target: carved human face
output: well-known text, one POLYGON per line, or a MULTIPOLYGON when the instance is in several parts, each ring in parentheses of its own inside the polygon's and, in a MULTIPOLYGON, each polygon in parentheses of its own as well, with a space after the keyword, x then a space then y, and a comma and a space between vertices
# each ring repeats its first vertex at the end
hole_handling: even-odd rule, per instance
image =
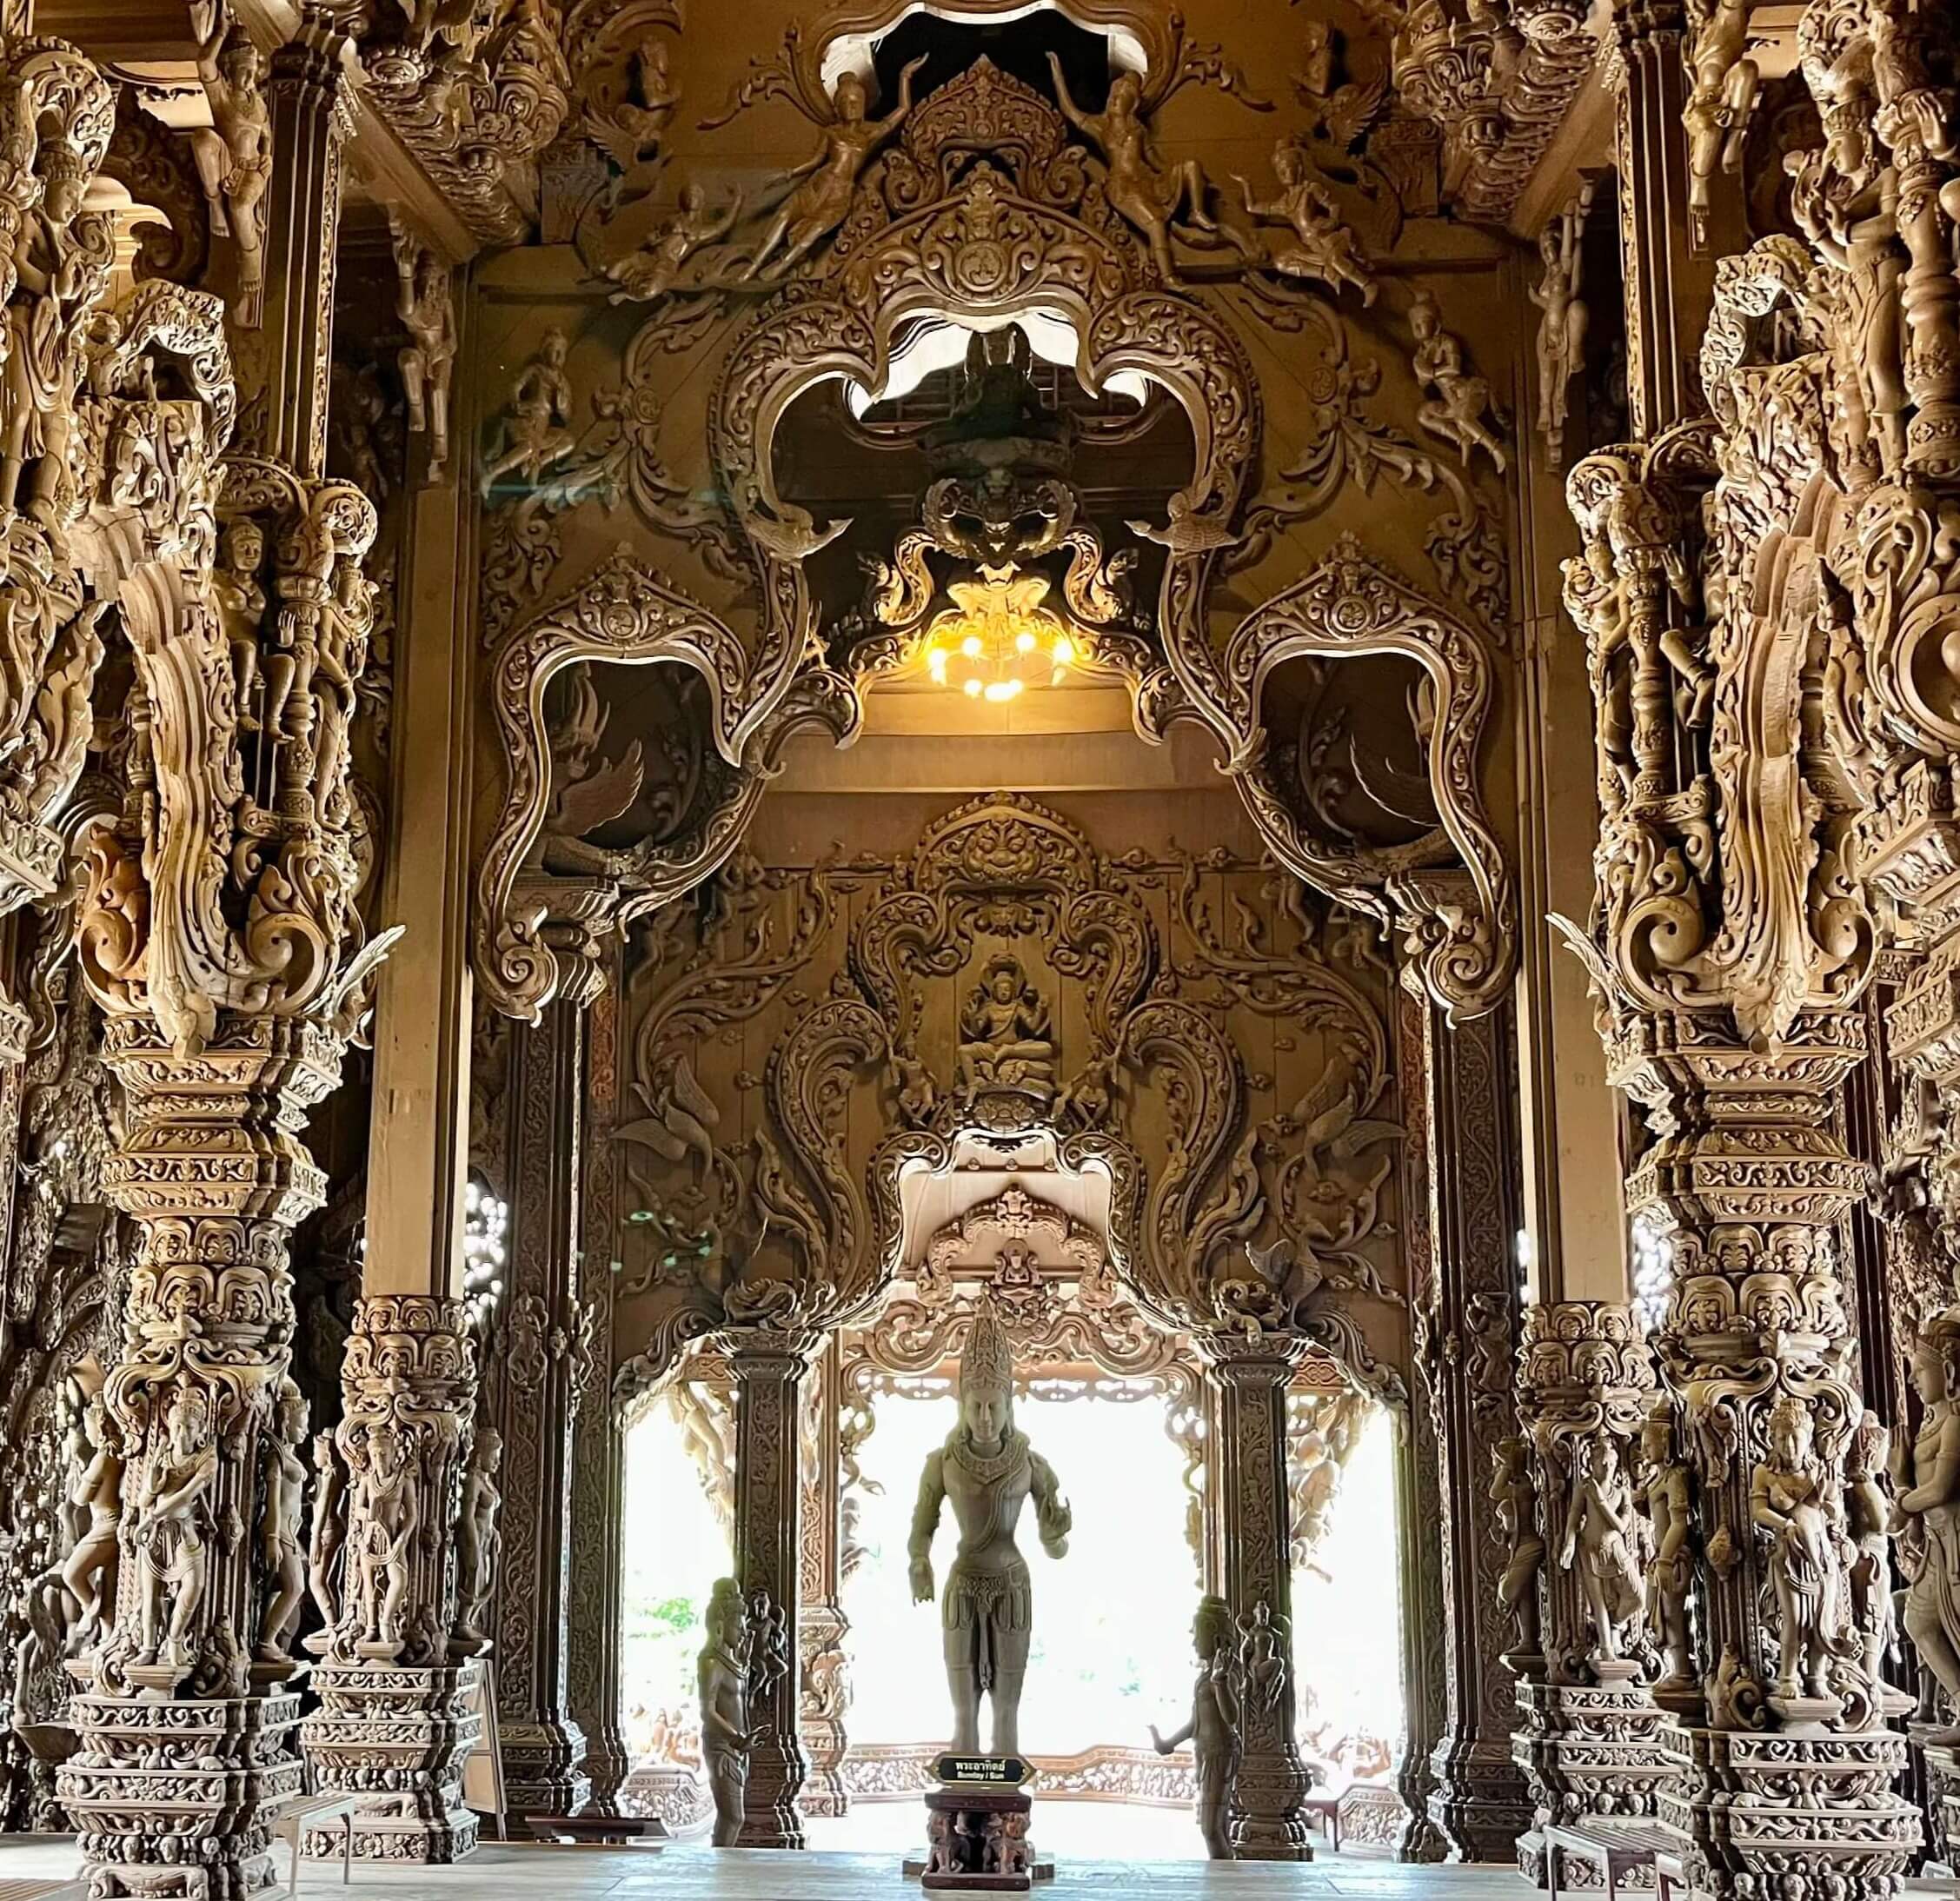
POLYGON ((391 1476, 402 1464, 400 1439, 392 1426, 382 1424, 374 1426, 369 1434, 369 1454, 375 1471, 391 1476))
POLYGON ((66 226, 79 214, 83 197, 83 184, 80 179, 64 172, 50 178, 45 183, 43 192, 43 206, 49 218, 56 225, 66 226))
POLYGON ((961 1401, 962 1420, 969 1438, 977 1443, 990 1444, 999 1441, 1005 1431, 1009 1403, 1007 1393, 988 1391, 974 1391, 965 1395, 961 1401))
POLYGON ((1282 186, 1290 187, 1298 183, 1301 174, 1301 157, 1297 149, 1289 144, 1282 144, 1276 149, 1274 156, 1274 167, 1276 175, 1282 186))
POLYGON ((264 537, 257 525, 249 521, 240 521, 229 527, 225 537, 225 562, 231 572, 241 576, 255 576, 262 565, 264 550, 264 537))
POLYGON ((1929 1339, 1923 1339, 1916 1344, 1911 1358, 1910 1379, 1922 1401, 1931 1404, 1943 1400, 1949 1396, 1944 1356, 1937 1345, 1929 1339))
POLYGON ((1419 296, 1411 306, 1409 318, 1412 330, 1419 342, 1427 342, 1436 335, 1439 321, 1439 313, 1434 302, 1425 296, 1419 296))
POLYGON ((840 120, 849 124, 860 122, 865 118, 867 104, 867 90, 862 78, 855 73, 846 73, 839 81, 835 95, 836 110, 840 120))
POLYGON ((1004 968, 995 970, 991 980, 991 990, 995 1001, 1004 1004, 1013 1002, 1017 994, 1017 987, 1013 972, 1004 968))
POLYGON ((225 79, 238 89, 247 90, 255 89, 260 77, 259 56, 256 47, 249 41, 235 38, 220 59, 220 70, 225 79))
POLYGON ((1671 1434, 1668 1424, 1664 1420, 1650 1420, 1644 1428, 1641 1441, 1643 1455, 1649 1463, 1658 1465, 1667 1461, 1670 1451, 1671 1434))
POLYGON ((554 329, 547 334, 542 344, 541 354, 546 362, 554 369, 561 368, 565 362, 568 346, 568 340, 563 332, 554 329))
POLYGON ((1134 75, 1126 72, 1120 75, 1111 84, 1108 97, 1109 109, 1114 113, 1126 116, 1134 113, 1140 101, 1140 89, 1134 75))

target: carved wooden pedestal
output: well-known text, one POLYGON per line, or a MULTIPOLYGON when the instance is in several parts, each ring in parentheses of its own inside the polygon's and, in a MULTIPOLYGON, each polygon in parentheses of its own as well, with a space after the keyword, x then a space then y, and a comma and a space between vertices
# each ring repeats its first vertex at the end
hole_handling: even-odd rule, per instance
POLYGON ((1545 1836, 1551 1825, 1604 1816, 1646 1819, 1657 1814, 1658 1794, 1675 1772, 1662 1745, 1662 1732, 1669 1719, 1647 1690, 1634 1685, 1562 1685, 1521 1683, 1517 1692, 1521 1723, 1512 1740, 1513 1758, 1525 1776, 1537 1804, 1532 1828, 1518 1839, 1519 1871, 1542 1888, 1551 1884, 1545 1836))
MULTIPOLYGON (((474 1705, 483 1665, 473 1661, 426 1668, 323 1664, 309 1679, 322 1706, 303 1725, 301 1738, 321 1792, 371 1795, 354 1817, 353 1854, 359 1859, 438 1865, 462 1860, 478 1845, 479 1818, 462 1805, 461 1763, 479 1737, 482 1722, 474 1705)), ((341 1824, 330 1821, 306 1832, 302 1853, 309 1858, 338 1859, 343 1838, 341 1824)))
POLYGON ((1953 1732, 1945 1729, 1923 1731, 1916 1725, 1912 1739, 1922 1748, 1927 1778, 1929 1804, 1932 1813, 1934 1840, 1930 1847, 1933 1858, 1950 1872, 1960 1868, 1960 1743, 1950 1739, 1953 1732))
POLYGON ((1023 1788, 998 1788, 954 1783, 927 1791, 928 1848, 920 1881, 927 1891, 1029 1892, 1037 1881, 1053 1878, 1054 1864, 1036 1862, 1029 1832, 1033 1798, 1023 1788))

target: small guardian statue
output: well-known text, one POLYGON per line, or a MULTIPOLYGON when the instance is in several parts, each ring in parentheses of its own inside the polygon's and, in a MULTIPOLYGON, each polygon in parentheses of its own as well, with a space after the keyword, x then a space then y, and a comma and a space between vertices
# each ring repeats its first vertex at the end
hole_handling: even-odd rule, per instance
POLYGON ((1230 1811, 1241 1756, 1240 1725, 1241 1698, 1236 1670, 1232 1615, 1225 1599, 1209 1593, 1201 1599, 1193 1630, 1199 1665, 1191 1718, 1167 1738, 1151 1726, 1151 1738, 1159 1755, 1166 1755, 1187 1741, 1193 1747, 1197 1779, 1196 1817, 1210 1859, 1235 1858, 1229 1838, 1230 1811))
POLYGON ((1054 1473, 1012 1423, 1013 1368, 1009 1340, 991 1299, 984 1296, 974 1313, 958 1379, 960 1419, 941 1449, 930 1455, 922 1476, 909 1544, 911 1585, 914 1602, 930 1602, 933 1593, 931 1548, 944 1503, 950 1499, 960 1536, 947 1579, 942 1612, 944 1653, 955 1718, 950 1748, 954 1754, 978 1754, 980 1699, 992 1697, 993 1754, 1007 1757, 1019 1752, 1018 1717, 1030 1644, 1032 1597, 1029 1571, 1014 1539, 1023 1506, 1032 1492, 1042 1546, 1051 1558, 1063 1558, 1073 1519, 1054 1473))

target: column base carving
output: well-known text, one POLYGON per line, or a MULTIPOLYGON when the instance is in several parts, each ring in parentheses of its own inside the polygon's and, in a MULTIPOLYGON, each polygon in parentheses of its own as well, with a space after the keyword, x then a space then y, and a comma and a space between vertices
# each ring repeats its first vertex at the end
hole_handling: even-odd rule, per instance
POLYGON ((575 1722, 501 1722, 498 1729, 505 1788, 506 1816, 518 1818, 528 1814, 573 1816, 582 1811, 591 1798, 591 1782, 585 1771, 586 1738, 575 1722))
MULTIPOLYGON (((321 1791, 372 1794, 354 1817, 353 1853, 359 1859, 443 1866, 463 1859, 477 1847, 479 1820, 462 1802, 462 1761, 480 1735, 482 1719, 472 1705, 483 1665, 472 1661, 447 1666, 415 1667, 326 1663, 310 1678, 322 1706, 302 1725, 301 1740, 321 1791)), ((343 1841, 339 1823, 330 1822, 306 1834, 302 1852, 309 1858, 338 1859, 343 1841)))
POLYGON ((1260 1761, 1249 1754, 1241 1766, 1236 1782, 1231 1830, 1232 1843, 1238 1858, 1247 1860, 1310 1861, 1314 1858, 1302 1803, 1312 1786, 1312 1777, 1289 1746, 1285 1754, 1260 1761))
POLYGON ((584 1764, 590 1791, 589 1811, 600 1814, 620 1814, 620 1796, 631 1767, 629 1755, 615 1725, 607 1723, 583 1726, 588 1742, 584 1764))
POLYGON ((802 1798, 807 1787, 807 1768, 800 1741, 774 1732, 758 1736, 751 1753, 742 1824, 734 1846, 801 1851, 808 1845, 802 1827, 802 1798))
POLYGON ((196 1897, 198 1901, 240 1901, 276 1884, 269 1848, 269 1818, 304 1788, 302 1763, 290 1745, 301 1709, 298 1695, 282 1689, 263 1696, 226 1698, 121 1697, 75 1693, 70 1717, 84 1736, 84 1747, 57 1772, 56 1790, 76 1827, 97 1901, 115 1897, 196 1897))
POLYGON ((1559 1685, 1521 1681, 1516 1692, 1521 1726, 1512 1734, 1512 1756, 1536 1798, 1531 1827, 1517 1839, 1519 1871, 1540 1887, 1547 1886, 1544 1832, 1548 1826, 1593 1816, 1651 1817, 1658 1815, 1659 1796, 1677 1773, 1661 1738, 1671 1719, 1646 1688, 1631 1685, 1559 1685))
POLYGON ((1510 1862, 1516 1857, 1518 1838, 1532 1825, 1533 1810, 1507 1736, 1501 1740, 1460 1743, 1445 1739, 1431 1757, 1436 1783, 1428 1798, 1428 1814, 1447 1845, 1450 1862, 1510 1862))
POLYGON ((838 1818, 849 1813, 848 1791, 839 1771, 834 1767, 812 1767, 798 1798, 799 1810, 807 1818, 838 1818))
POLYGON ((1678 1773, 1659 1796, 1659 1818, 1687 1842, 1687 1877, 1695 1891, 1719 1901, 1744 1901, 1770 1893, 1795 1901, 1884 1901, 1897 1893, 1921 1839, 1920 1812, 1892 1791, 1906 1764, 1906 1738, 1886 1728, 1852 1733, 1690 1730, 1671 1724, 1663 1732, 1667 1753, 1678 1773))
POLYGON ((1952 1732, 1943 1728, 1914 1732, 1914 1739, 1922 1748, 1928 1784, 1928 1802, 1933 1827, 1932 1853, 1950 1875, 1960 1864, 1956 1857, 1960 1855, 1960 1740, 1935 1741, 1934 1737, 1951 1738, 1952 1732))

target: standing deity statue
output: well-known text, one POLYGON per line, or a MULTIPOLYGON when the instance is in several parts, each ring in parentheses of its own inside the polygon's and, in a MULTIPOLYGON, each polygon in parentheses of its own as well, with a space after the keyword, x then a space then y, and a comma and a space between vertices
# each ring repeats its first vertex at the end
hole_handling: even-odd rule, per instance
POLYGON ((1193 1626, 1193 1640, 1199 1665, 1190 1720, 1166 1738, 1152 1726, 1149 1733, 1158 1754, 1166 1755, 1189 1740, 1193 1748, 1196 1774, 1196 1817, 1210 1859, 1234 1858, 1229 1835, 1230 1810, 1241 1755, 1240 1728, 1241 1694, 1237 1677, 1232 1614, 1223 1598, 1208 1594, 1201 1599, 1193 1626))
POLYGON ((412 1550, 422 1523, 421 1481, 415 1458, 393 1422, 382 1419, 370 1428, 357 1474, 352 1555, 355 1610, 359 1622, 359 1647, 363 1654, 393 1658, 403 1642, 402 1607, 409 1587, 412 1550))
POLYGON ((1485 449, 1501 473, 1507 468, 1506 454, 1491 423, 1491 390, 1486 380, 1468 371, 1462 342, 1442 326, 1439 305, 1427 289, 1416 291, 1408 316, 1415 341, 1411 363, 1416 380, 1432 393, 1420 406, 1417 420, 1425 431, 1456 448, 1468 467, 1476 449, 1485 449))
POLYGON ((123 1514, 122 1491, 124 1468, 120 1436, 99 1393, 86 1402, 85 1433, 93 1452, 71 1487, 69 1499, 82 1517, 80 1532, 62 1567, 61 1581, 77 1610, 70 1645, 78 1650, 97 1629, 105 1626, 115 1608, 123 1514))
MULTIPOLYGON (((346 1534, 344 1504, 347 1488, 346 1469, 338 1454, 332 1432, 325 1430, 315 1435, 313 1445, 315 1482, 309 1543, 308 1589, 329 1632, 339 1622, 341 1605, 336 1570, 346 1534)), ((307 1639, 308 1648, 325 1648, 329 1638, 324 1634, 307 1639)))
POLYGON ((1885 1486, 1890 1445, 1889 1431, 1869 1407, 1864 1410, 1846 1450, 1845 1514, 1853 1555, 1849 1579, 1851 1619, 1860 1643, 1859 1671, 1874 1696, 1884 1699, 1884 1665, 1887 1654, 1896 1649, 1896 1619, 1890 1559, 1890 1534, 1893 1507, 1885 1486))
POLYGON ((158 1665, 181 1673, 191 1662, 189 1638, 208 1587, 212 1546, 218 1539, 212 1500, 219 1473, 219 1453, 213 1440, 210 1399, 201 1387, 184 1386, 174 1389, 163 1413, 163 1439, 149 1454, 135 1504, 135 1544, 138 1564, 142 1637, 136 1664, 146 1668, 158 1665))
POLYGON ((1515 1655, 1519 1658, 1537 1656, 1540 1647, 1538 1582, 1546 1548, 1537 1523, 1538 1499, 1530 1472, 1525 1441, 1516 1435, 1506 1435, 1491 1447, 1492 1472, 1490 1493, 1509 1555, 1498 1587, 1499 1602, 1512 1617, 1517 1635, 1515 1655))
POLYGON ((1947 1330, 1943 1326, 1921 1334, 1914 1346, 1910 1373, 1924 1408, 1917 1432, 1909 1444, 1903 1438, 1894 1451, 1895 1520, 1910 1580, 1902 1619, 1922 1664, 1930 1672, 1956 1712, 1960 1712, 1960 1405, 1951 1394, 1947 1330))
POLYGON ((1829 1669, 1846 1638, 1849 1624, 1841 1505, 1833 1496, 1826 1467, 1816 1451, 1811 1412, 1797 1396, 1786 1393, 1772 1407, 1768 1422, 1766 1455, 1753 1469, 1751 1480, 1751 1519, 1768 1544, 1769 1578, 1777 1614, 1778 1668, 1773 1694, 1783 1699, 1831 1699, 1829 1669))
POLYGON ((487 1649, 490 1641, 488 1625, 501 1539, 498 1519, 502 1496, 495 1480, 503 1456, 501 1435, 493 1429, 479 1426, 473 1441, 465 1476, 457 1525, 458 1600, 457 1640, 472 1652, 487 1649))
POLYGON ((912 79, 926 61, 923 56, 908 63, 900 73, 896 109, 882 120, 867 119, 868 93, 865 78, 856 71, 845 71, 835 83, 834 119, 821 128, 822 142, 814 156, 787 175, 796 186, 781 208, 741 275, 750 279, 761 274, 787 242, 787 247, 769 273, 778 276, 792 269, 844 222, 860 175, 874 154, 899 128, 912 110, 912 79))
POLYGON ((258 1662, 276 1665, 290 1662, 288 1647, 304 1602, 305 1590, 301 1530, 305 1493, 305 1468, 296 1451, 307 1430, 307 1405, 296 1385, 289 1378, 281 1384, 275 1431, 267 1434, 262 1442, 261 1560, 269 1587, 256 1653, 258 1662))
POLYGON ((1567 1571, 1576 1566, 1595 1641, 1589 1660, 1601 1677, 1631 1674, 1634 1667, 1624 1654, 1626 1626, 1641 1613, 1643 1580, 1632 1492, 1617 1439, 1603 1426, 1578 1442, 1558 1562, 1567 1571))
POLYGON ((725 1578, 714 1585, 706 1617, 708 1640, 698 1662, 701 1752, 716 1812, 712 1840, 716 1847, 734 1846, 742 1826, 752 1736, 748 1712, 749 1646, 747 1609, 738 1583, 725 1578))
POLYGON ((257 48, 220 0, 195 0, 198 70, 209 105, 213 125, 191 132, 192 154, 216 230, 231 237, 236 261, 236 280, 231 309, 235 322, 256 329, 261 318, 265 270, 266 196, 273 165, 270 111, 262 87, 264 65, 257 48))
POLYGON ((1650 1536, 1646 1607, 1648 1626, 1662 1653, 1663 1674, 1656 1690, 1684 1692, 1695 1687, 1687 1605, 1693 1577, 1691 1477, 1686 1465, 1675 1456, 1672 1422, 1667 1403, 1663 1400, 1648 1417, 1642 1430, 1641 1498, 1650 1536))
POLYGON ((991 1695, 993 1754, 1017 1753, 1019 1710, 1030 1643, 1032 1597, 1029 1571, 1013 1536, 1025 1502, 1033 1492, 1042 1548, 1053 1559, 1064 1556, 1073 1517, 1053 1471, 1012 1423, 1013 1371, 1010 1342, 990 1299, 983 1298, 974 1313, 959 1375, 960 1421, 941 1447, 929 1457, 923 1473, 908 1545, 914 1601, 930 1602, 934 1591, 930 1552, 943 1505, 950 1499, 960 1536, 947 1579, 942 1610, 944 1654, 955 1717, 950 1748, 956 1753, 978 1753, 980 1699, 991 1695))

